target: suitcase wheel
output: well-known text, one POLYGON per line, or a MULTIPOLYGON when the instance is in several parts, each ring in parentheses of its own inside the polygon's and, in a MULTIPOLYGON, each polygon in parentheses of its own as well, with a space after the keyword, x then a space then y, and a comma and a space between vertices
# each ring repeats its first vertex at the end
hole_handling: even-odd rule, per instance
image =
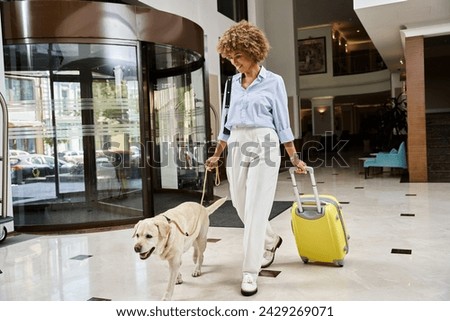
POLYGON ((309 259, 306 257, 301 256, 302 261, 306 264, 309 262, 309 259))
POLYGON ((343 267, 344 265, 344 261, 342 260, 338 260, 334 261, 334 264, 339 267, 343 267))

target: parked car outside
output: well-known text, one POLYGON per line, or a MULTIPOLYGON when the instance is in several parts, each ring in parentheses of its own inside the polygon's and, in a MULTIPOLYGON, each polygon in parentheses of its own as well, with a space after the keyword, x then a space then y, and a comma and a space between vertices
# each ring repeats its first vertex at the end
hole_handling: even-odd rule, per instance
POLYGON ((84 155, 83 151, 65 151, 63 157, 64 161, 72 163, 83 163, 84 159, 84 155))
MULTIPOLYGON (((12 184, 21 184, 30 179, 44 178, 50 175, 55 175, 55 160, 53 156, 51 156, 40 154, 29 154, 20 156, 10 157, 11 180, 12 184)), ((66 173, 70 173, 71 168, 76 165, 58 159, 59 165, 59 173, 63 174, 66 173)))
POLYGON ((29 155, 29 153, 25 151, 21 150, 11 149, 9 149, 9 156, 12 157, 18 156, 29 155))
MULTIPOLYGON (((96 169, 97 177, 100 178, 112 178, 116 177, 116 173, 114 165, 111 163, 107 157, 99 157, 97 158, 96 159, 96 169)), ((70 174, 75 175, 84 175, 84 165, 83 163, 79 163, 77 164, 73 164, 73 166, 70 170, 70 174)))

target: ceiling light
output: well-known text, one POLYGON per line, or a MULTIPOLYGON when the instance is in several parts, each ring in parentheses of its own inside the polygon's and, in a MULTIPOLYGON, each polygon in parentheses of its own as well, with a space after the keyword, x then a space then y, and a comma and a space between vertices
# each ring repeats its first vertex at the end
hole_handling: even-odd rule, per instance
POLYGON ((321 106, 317 107, 317 110, 321 118, 323 118, 325 113, 328 109, 328 106, 321 106))

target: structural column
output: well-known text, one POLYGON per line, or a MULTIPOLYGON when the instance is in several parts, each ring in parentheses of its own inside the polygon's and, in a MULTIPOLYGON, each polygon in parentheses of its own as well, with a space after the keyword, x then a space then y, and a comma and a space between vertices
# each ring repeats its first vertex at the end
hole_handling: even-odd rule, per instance
POLYGON ((425 81, 424 58, 424 39, 421 35, 417 37, 406 38, 405 45, 406 71, 407 102, 408 138, 408 165, 410 182, 428 182, 428 177, 427 164, 426 125, 425 100, 425 81))

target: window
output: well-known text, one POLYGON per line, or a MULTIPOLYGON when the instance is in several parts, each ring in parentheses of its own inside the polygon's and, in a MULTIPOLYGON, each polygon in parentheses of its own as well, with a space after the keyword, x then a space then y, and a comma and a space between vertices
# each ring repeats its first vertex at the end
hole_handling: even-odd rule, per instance
POLYGON ((247 0, 217 0, 217 2, 218 12, 219 12, 233 20, 237 22, 241 21, 242 20, 248 20, 248 13, 247 0))

